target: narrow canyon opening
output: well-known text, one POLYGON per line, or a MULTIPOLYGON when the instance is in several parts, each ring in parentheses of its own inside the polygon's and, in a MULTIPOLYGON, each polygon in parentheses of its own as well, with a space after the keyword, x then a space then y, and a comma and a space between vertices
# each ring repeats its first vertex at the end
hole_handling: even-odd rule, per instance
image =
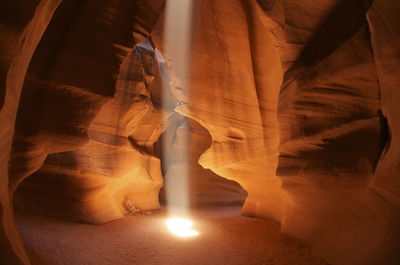
POLYGON ((399 119, 400 51, 400 4, 393 0, 88 0, 4 0, 0 5, 0 265, 223 265, 400 265, 400 162, 399 119))

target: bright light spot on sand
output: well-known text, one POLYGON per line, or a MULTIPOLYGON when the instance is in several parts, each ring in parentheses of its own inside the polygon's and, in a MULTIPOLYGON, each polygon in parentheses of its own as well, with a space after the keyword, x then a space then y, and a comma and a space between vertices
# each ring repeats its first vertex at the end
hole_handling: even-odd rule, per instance
POLYGON ((192 228, 193 223, 191 220, 183 218, 168 218, 165 223, 170 232, 175 235, 181 237, 187 237, 196 236, 200 233, 192 228))

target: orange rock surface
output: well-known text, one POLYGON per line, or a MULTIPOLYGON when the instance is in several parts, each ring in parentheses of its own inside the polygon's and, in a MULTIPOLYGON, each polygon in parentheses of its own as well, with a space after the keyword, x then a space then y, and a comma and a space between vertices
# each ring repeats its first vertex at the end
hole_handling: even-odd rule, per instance
POLYGON ((282 231, 305 242, 330 263, 341 265, 394 265, 400 262, 398 247, 400 243, 400 167, 399 116, 400 4, 393 0, 273 0, 195 0, 190 51, 190 65, 187 78, 188 87, 180 87, 174 72, 174 61, 165 50, 164 0, 75 1, 49 0, 16 2, 7 0, 0 7, 0 143, 1 149, 0 172, 0 264, 31 264, 13 222, 13 208, 74 221, 101 224, 121 218, 138 210, 145 211, 159 208, 159 194, 164 201, 163 179, 172 180, 184 170, 188 170, 191 204, 230 204, 244 201, 242 215, 273 219, 281 223, 282 231))

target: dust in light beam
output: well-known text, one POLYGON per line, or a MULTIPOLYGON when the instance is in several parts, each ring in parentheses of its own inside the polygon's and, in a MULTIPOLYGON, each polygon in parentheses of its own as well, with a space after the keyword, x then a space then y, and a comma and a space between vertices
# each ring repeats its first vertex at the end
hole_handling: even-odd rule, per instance
MULTIPOLYGON (((169 76, 170 76, 169 84, 170 88, 179 87, 185 90, 189 94, 188 76, 190 63, 189 49, 190 45, 193 4, 193 0, 167 0, 164 33, 164 53, 169 76)), ((199 235, 199 232, 192 228, 193 223, 188 217, 189 198, 188 189, 188 178, 187 161, 183 163, 183 170, 179 170, 175 172, 176 174, 165 179, 165 184, 167 200, 168 218, 165 222, 166 226, 171 233, 180 237, 189 237, 199 235)), ((187 135, 184 135, 185 139, 181 139, 181 157, 188 158, 188 142, 187 135)), ((167 157, 171 151, 164 147, 164 152, 163 156, 167 157)), ((178 101, 177 108, 182 103, 178 101)), ((171 161, 168 158, 163 161, 171 161)), ((169 168, 170 164, 165 166, 169 168)), ((167 102, 162 103, 167 105, 167 102)))

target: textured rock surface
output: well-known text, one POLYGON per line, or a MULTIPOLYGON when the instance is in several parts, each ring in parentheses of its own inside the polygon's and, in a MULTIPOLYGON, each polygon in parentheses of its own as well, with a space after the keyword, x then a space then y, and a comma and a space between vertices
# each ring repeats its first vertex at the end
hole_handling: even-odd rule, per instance
MULTIPOLYGON (((244 11, 253 12, 254 5, 249 6, 238 1, 203 1, 195 3, 196 16, 191 53, 191 73, 189 89, 175 91, 179 101, 184 103, 176 108, 178 112, 198 122, 209 131, 212 138, 211 147, 198 159, 201 165, 228 179, 234 179, 249 193, 243 211, 248 214, 274 218, 279 221, 282 216, 285 199, 280 187, 280 180, 274 175, 277 160, 278 126, 276 115, 277 102, 281 77, 279 59, 274 48, 273 41, 257 17, 247 16, 244 11), (251 32, 247 22, 255 25, 251 32), (255 43, 249 41, 254 35, 255 43), (266 73, 260 73, 266 68, 266 73), (253 67, 253 57, 255 62, 253 67)), ((153 34, 154 41, 162 50, 162 27, 158 26, 153 34)))
POLYGON ((377 73, 373 55, 365 12, 369 7, 368 3, 362 5, 357 1, 317 1, 309 4, 318 4, 318 8, 311 9, 305 4, 300 5, 294 1, 284 5, 285 22, 278 22, 284 25, 286 44, 280 51, 282 63, 285 73, 280 96, 278 118, 279 116, 281 141, 277 174, 282 177, 283 188, 290 196, 293 202, 287 209, 283 230, 304 240, 313 245, 316 252, 335 264, 377 264, 376 254, 370 255, 374 250, 386 252, 379 259, 386 264, 394 264, 398 261, 385 235, 398 231, 383 214, 389 206, 374 193, 372 181, 377 173, 376 167, 386 140, 386 122, 381 113, 380 93, 377 73), (352 246, 356 246, 360 249, 357 253, 351 253, 352 246), (319 17, 321 21, 312 21, 314 17, 319 17))
MULTIPOLYGON (((151 0, 152 7, 145 1, 101 1, 62 1, 34 1, 26 2, 3 1, 1 11, 1 109, 0 118, 2 126, 1 131, 1 225, 1 264, 29 264, 29 263, 13 224, 12 210, 10 206, 10 196, 22 180, 40 168, 48 153, 64 152, 77 149, 88 141, 87 130, 90 122, 103 105, 114 95, 116 79, 118 75, 120 62, 134 44, 132 33, 137 43, 145 39, 157 16, 156 9, 160 4, 151 0), (15 135, 13 131, 19 105, 18 116, 15 135), (10 157, 11 140, 14 135, 13 150, 10 157)), ((96 215, 87 217, 93 220, 97 219, 96 215)), ((88 188, 84 185, 76 190, 88 188)), ((77 214, 76 219, 82 218, 77 214)))
POLYGON ((388 145, 388 126, 392 135, 391 122, 387 123, 388 113, 397 109, 388 103, 385 108, 384 89, 379 75, 386 79, 387 100, 398 102, 395 92, 390 92, 390 87, 398 83, 393 65, 398 52, 395 15, 398 11, 392 2, 350 1, 201 1, 196 8, 198 18, 193 37, 191 87, 181 100, 188 103, 179 107, 178 111, 196 120, 209 130, 213 140, 211 147, 199 158, 202 165, 227 178, 236 180, 248 191, 249 195, 242 212, 249 215, 263 216, 282 221, 282 230, 313 245, 316 252, 335 264, 397 264, 399 259, 396 249, 399 238, 397 192, 394 158, 398 149, 388 145), (371 23, 379 23, 377 27, 396 41, 387 41, 389 47, 380 47, 387 42, 373 40, 380 30, 371 28, 371 23), (385 8, 392 9, 386 19, 385 8), (385 56, 385 69, 380 69, 382 62, 385 56), (392 159, 386 156, 392 150, 392 159), (356 253, 353 246, 358 246, 356 253))
MULTIPOLYGON (((167 75, 163 70, 163 57, 153 49, 150 42, 146 41, 137 45, 121 66, 115 93, 110 101, 106 103, 91 121, 87 131, 88 141, 73 151, 49 154, 40 169, 26 180, 19 188, 15 196, 15 206, 28 211, 71 220, 90 223, 101 223, 120 218, 129 213, 129 204, 138 209, 145 211, 159 208, 158 196, 162 183, 162 172, 159 158, 162 154, 162 145, 159 139, 165 128, 177 133, 170 139, 163 139, 167 142, 169 157, 172 161, 165 163, 168 167, 164 169, 164 175, 172 177, 181 169, 178 162, 189 163, 192 181, 199 180, 201 184, 193 182, 193 204, 213 202, 211 197, 213 193, 207 186, 206 178, 222 183, 218 189, 218 185, 208 185, 220 192, 214 191, 217 202, 240 202, 245 196, 234 196, 241 191, 240 186, 230 185, 229 181, 203 169, 197 163, 197 159, 209 144, 208 134, 201 138, 200 132, 206 135, 207 131, 177 113, 171 115, 175 102, 173 96, 169 95, 171 107, 164 111, 161 107, 161 94, 160 87, 167 75), (189 134, 193 136, 189 142, 191 147, 196 151, 190 153, 193 158, 179 158, 174 156, 182 146, 179 142, 179 137, 186 124, 191 124, 189 134), (165 116, 170 117, 163 122, 165 116), (224 194, 223 188, 228 189, 224 194), (228 197, 230 190, 232 195, 228 197)), ((17 163, 10 168, 20 169, 20 160, 14 159, 17 163)), ((59 111, 56 105, 54 111, 59 111)), ((21 143, 15 142, 16 147, 21 143)))
POLYGON ((0 245, 1 249, 0 262, 3 264, 30 264, 14 225, 11 201, 9 194, 8 163, 10 153, 12 138, 14 134, 14 125, 21 92, 24 79, 29 63, 38 43, 50 20, 55 9, 57 8, 59 1, 31 1, 30 2, 22 1, 17 3, 13 1, 3 1, 1 4, 1 15, 0 30, 1 34, 0 47, 1 47, 0 54, 0 122, 1 126, 0 137, 0 214, 1 218, 0 229, 0 245))
MULTIPOLYGON (((155 54, 148 42, 136 46, 121 67, 114 96, 96 114, 87 127, 87 138, 81 146, 72 151, 60 152, 48 155, 42 167, 25 182, 21 186, 16 194, 15 206, 32 211, 77 221, 93 223, 102 223, 123 217, 127 212, 124 206, 129 200, 135 207, 146 210, 158 208, 158 192, 162 183, 159 159, 142 153, 132 147, 130 140, 143 143, 150 146, 157 140, 161 130, 162 111, 154 107, 151 101, 150 88, 158 68, 155 54), (143 73, 147 74, 144 78, 143 73)), ((77 117, 86 118, 82 114, 78 112, 77 117)), ((53 111, 58 112, 59 108, 55 105, 53 111)))
MULTIPOLYGON (((178 125, 173 128, 168 128, 163 134, 160 142, 156 143, 160 146, 163 139, 167 138, 168 130, 174 130, 174 140, 164 142, 164 148, 168 150, 163 160, 165 180, 175 182, 180 180, 176 176, 188 174, 189 204, 194 206, 215 205, 227 205, 238 204, 242 205, 248 194, 235 182, 221 177, 217 175, 211 170, 203 168, 198 162, 198 160, 205 150, 209 148, 211 143, 211 136, 207 130, 198 123, 192 120, 180 115, 178 125), (185 150, 189 151, 187 157, 181 155, 185 150)), ((160 196, 170 203, 180 203, 174 196, 166 196, 165 185, 160 196)))
POLYGON ((101 224, 128 214, 132 206, 146 210, 157 208, 162 177, 171 178, 189 164, 193 201, 200 203, 230 202, 244 199, 239 187, 216 175, 238 182, 247 192, 248 196, 242 210, 243 214, 274 219, 281 222, 283 231, 304 241, 331 263, 348 265, 399 264, 398 248, 400 237, 399 127, 398 106, 399 102, 400 6, 395 0, 274 0, 209 0, 195 1, 195 15, 190 53, 189 88, 167 86, 173 77, 174 58, 163 61, 163 19, 158 19, 163 1, 73 1, 41 1, 17 4, 6 2, 1 10, 0 33, 1 179, 1 216, 0 237, 1 257, 6 264, 29 264, 13 224, 10 198, 18 187, 14 203, 20 208, 66 219, 101 224), (187 158, 178 156, 182 147, 193 150, 187 158), (182 138, 189 139, 187 148, 182 145, 182 138), (152 39, 144 42, 150 34, 152 39))
MULTIPOLYGON (((275 13, 283 12, 285 18, 280 20, 278 14, 273 16, 284 32, 286 44, 280 49, 282 65, 285 72, 280 94, 278 115, 280 127, 280 141, 277 173, 282 179, 283 188, 289 195, 293 203, 287 207, 282 229, 288 233, 301 238, 313 246, 315 251, 335 264, 397 264, 399 259, 395 246, 399 244, 398 207, 393 196, 386 200, 381 194, 389 194, 396 186, 394 180, 384 188, 377 186, 377 180, 383 175, 388 176, 393 169, 383 169, 388 145, 388 137, 387 126, 392 127, 391 123, 386 125, 387 109, 394 109, 383 98, 385 88, 381 82, 379 66, 376 62, 376 47, 371 46, 371 38, 365 12, 374 12, 370 1, 322 1, 303 3, 286 1, 280 9, 265 11, 275 13), (357 253, 352 252, 353 246, 359 247, 357 253)), ((372 6, 379 5, 379 1, 375 1, 372 6)), ((392 98, 397 94, 389 92, 392 98)))

